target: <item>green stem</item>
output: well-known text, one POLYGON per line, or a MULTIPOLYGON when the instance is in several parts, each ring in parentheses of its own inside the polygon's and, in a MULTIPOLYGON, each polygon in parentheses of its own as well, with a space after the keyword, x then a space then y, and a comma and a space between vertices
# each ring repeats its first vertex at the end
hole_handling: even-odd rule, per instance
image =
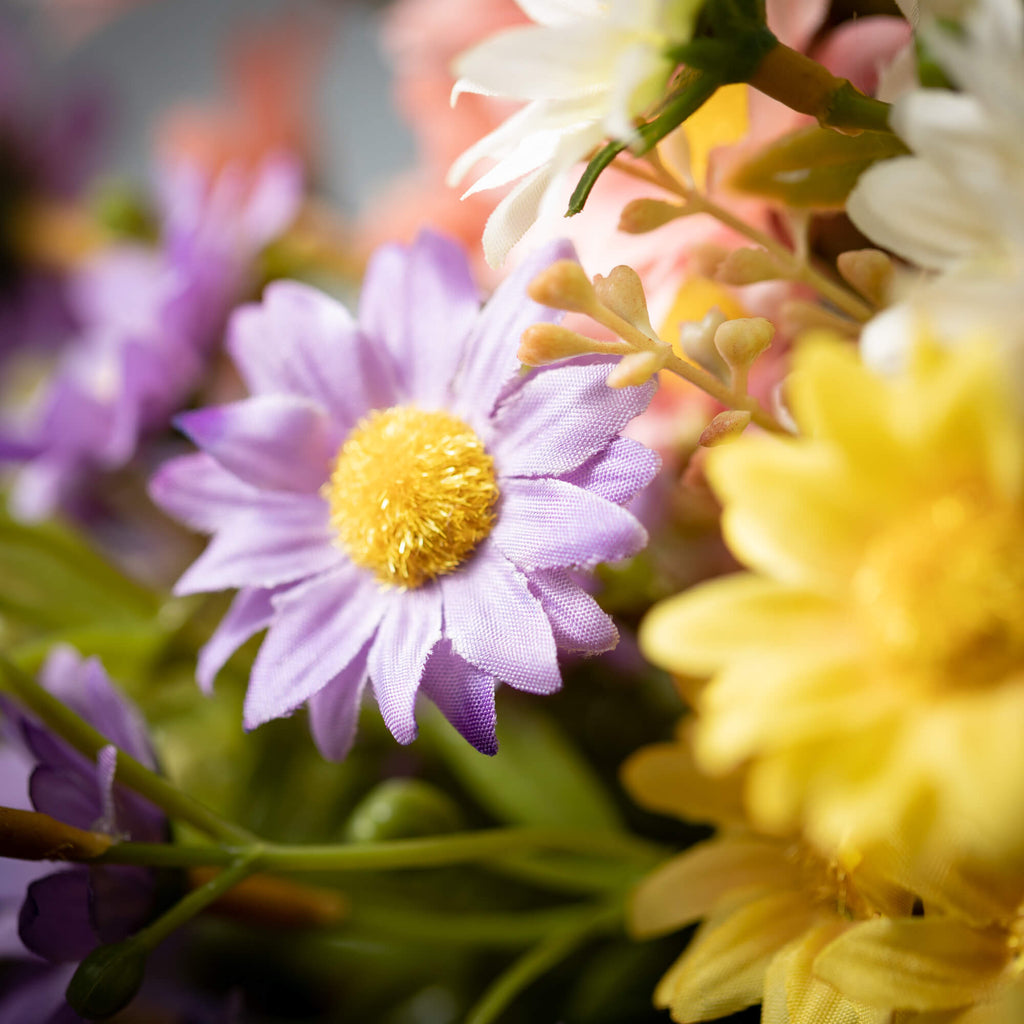
MULTIPOLYGON (((165 811, 169 818, 185 822, 218 840, 239 845, 249 845, 257 838, 245 829, 228 822, 129 755, 118 750, 116 776, 119 782, 145 797, 165 811)), ((77 715, 4 656, 0 654, 0 675, 2 686, 33 713, 50 729, 86 757, 93 758, 104 748, 111 745, 107 738, 77 715)))
MULTIPOLYGON (((563 851, 630 862, 642 867, 651 867, 667 854, 663 848, 641 839, 620 833, 525 827, 498 829, 425 838, 354 844, 296 846, 268 843, 259 844, 257 870, 278 872, 335 871, 372 871, 445 866, 493 859, 542 849, 563 851)), ((249 844, 234 847, 123 843, 112 847, 94 862, 173 867, 218 866, 232 863, 247 852, 249 844)))
POLYGON ((621 907, 604 908, 571 926, 553 933, 517 959, 497 978, 467 1015, 465 1024, 492 1024, 520 993, 582 945, 594 934, 616 927, 621 919, 621 907))
POLYGON ((165 913, 133 936, 133 941, 139 944, 147 951, 151 951, 170 934, 186 923, 248 876, 254 872, 259 856, 259 848, 254 848, 251 852, 235 861, 209 881, 193 890, 165 913))
POLYGON ((348 924, 387 938, 430 943, 443 942, 447 944, 498 949, 518 949, 543 940, 554 932, 566 931, 591 922, 594 915, 593 904, 585 904, 559 908, 513 912, 475 912, 443 913, 400 907, 360 906, 357 902, 351 909, 348 924))
POLYGON ((822 126, 855 132, 866 130, 891 131, 889 123, 890 104, 865 96, 847 80, 838 78, 811 58, 778 42, 762 59, 749 81, 750 85, 794 110, 815 117, 822 126))

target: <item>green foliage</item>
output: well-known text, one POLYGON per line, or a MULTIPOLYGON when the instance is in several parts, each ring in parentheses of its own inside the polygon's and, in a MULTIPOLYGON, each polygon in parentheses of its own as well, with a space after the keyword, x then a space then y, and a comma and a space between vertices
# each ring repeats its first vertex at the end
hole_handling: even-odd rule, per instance
POLYGON ((726 184, 733 189, 796 208, 824 210, 841 209, 860 175, 875 162, 907 153, 907 149, 897 137, 889 133, 865 131, 855 136, 816 126, 810 126, 788 134, 769 144, 734 170, 726 184))
POLYGON ((500 710, 498 732, 500 755, 485 759, 436 714, 422 714, 423 732, 465 788, 498 820, 523 825, 542 825, 593 830, 614 830, 621 827, 618 813, 606 789, 563 731, 535 706, 508 702, 500 710))

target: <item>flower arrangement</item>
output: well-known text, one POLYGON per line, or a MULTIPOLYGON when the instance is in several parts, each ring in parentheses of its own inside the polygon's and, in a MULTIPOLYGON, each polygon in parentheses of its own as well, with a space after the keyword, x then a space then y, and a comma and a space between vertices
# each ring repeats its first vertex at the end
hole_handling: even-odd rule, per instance
POLYGON ((370 18, 393 62, 395 104, 410 121, 418 162, 361 203, 337 203, 338 181, 320 146, 322 84, 361 8, 307 0, 282 22, 240 17, 231 41, 231 102, 161 96, 149 182, 113 184, 96 173, 123 97, 67 83, 64 55, 157 25, 163 4, 99 3, 88 17, 54 0, 28 17, 0 10, 0 1022, 498 1024, 631 1024, 761 1019, 766 1024, 1011 1024, 1024 1016, 1024 413, 1021 284, 1024 279, 1024 9, 1019 0, 834 5, 763 0, 391 0, 370 18), (53 65, 28 55, 49 39, 53 65))

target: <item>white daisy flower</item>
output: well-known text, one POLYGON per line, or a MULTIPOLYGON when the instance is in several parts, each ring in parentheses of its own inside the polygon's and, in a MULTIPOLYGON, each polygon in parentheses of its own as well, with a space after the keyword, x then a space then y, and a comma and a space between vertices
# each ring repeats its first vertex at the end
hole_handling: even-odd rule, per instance
POLYGON ((519 181, 489 217, 483 236, 484 253, 490 265, 498 267, 536 218, 542 203, 560 176, 585 157, 607 137, 630 140, 636 119, 660 99, 675 65, 665 54, 670 47, 688 40, 701 0, 517 0, 520 7, 536 23, 503 31, 461 55, 454 64, 458 79, 453 91, 453 102, 463 91, 527 101, 525 106, 462 154, 448 173, 449 184, 457 184, 485 157, 495 162, 463 196, 519 181))

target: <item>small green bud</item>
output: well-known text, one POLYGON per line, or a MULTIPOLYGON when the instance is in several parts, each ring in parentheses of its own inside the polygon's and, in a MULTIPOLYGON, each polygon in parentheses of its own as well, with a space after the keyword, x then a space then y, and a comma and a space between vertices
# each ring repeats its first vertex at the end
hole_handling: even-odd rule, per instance
POLYGON ((456 832, 464 827, 463 816, 458 806, 449 796, 430 784, 420 780, 408 778, 397 778, 383 782, 374 788, 355 808, 349 818, 345 830, 347 838, 354 842, 372 842, 456 832))
POLYGON ((128 1005, 136 995, 144 979, 147 953, 140 943, 131 938, 118 943, 100 946, 83 959, 71 979, 66 992, 66 1001, 79 1015, 88 1020, 103 1020, 115 1014, 128 1005))

